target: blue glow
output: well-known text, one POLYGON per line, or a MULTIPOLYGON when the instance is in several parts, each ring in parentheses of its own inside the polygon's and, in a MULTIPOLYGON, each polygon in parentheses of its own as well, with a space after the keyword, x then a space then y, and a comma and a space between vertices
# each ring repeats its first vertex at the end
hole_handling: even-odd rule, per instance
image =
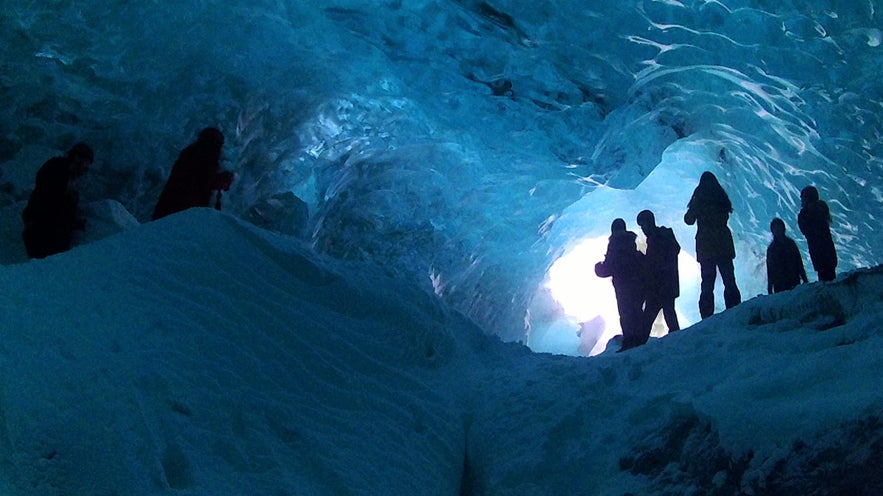
MULTIPOLYGON (((768 220, 777 215, 794 229, 800 188, 815 183, 831 206, 842 270, 879 263, 883 154, 880 15, 875 2, 781 2, 760 6, 747 1, 558 2, 544 5, 527 0, 484 2, 252 2, 248 6, 191 0, 171 6, 155 2, 85 2, 5 6, 0 21, 1 92, 0 157, 5 205, 23 200, 39 158, 83 138, 98 152, 86 198, 119 200, 137 218, 145 221, 175 155, 202 126, 217 125, 228 133, 225 166, 238 173, 226 207, 237 214, 290 191, 308 203, 311 215, 306 231, 316 250, 341 259, 367 261, 433 291, 488 331, 508 340, 528 341, 528 333, 558 320, 549 315, 532 322, 537 298, 555 261, 616 217, 656 206, 689 253, 693 234, 678 222, 691 189, 702 170, 715 170, 736 207, 730 223, 737 241, 737 273, 746 298, 764 292, 759 260, 768 241, 768 220), (634 192, 619 209, 600 212, 593 196, 610 189, 634 192)), ((694 304, 685 293, 678 304, 685 309, 694 304)))

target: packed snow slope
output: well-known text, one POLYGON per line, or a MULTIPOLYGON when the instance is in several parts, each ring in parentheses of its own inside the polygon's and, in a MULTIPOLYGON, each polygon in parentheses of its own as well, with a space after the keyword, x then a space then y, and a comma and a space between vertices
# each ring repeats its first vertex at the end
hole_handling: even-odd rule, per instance
POLYGON ((787 293, 756 298, 677 333, 631 351, 583 358, 537 354, 488 336, 432 298, 366 266, 345 264, 313 254, 298 239, 269 233, 221 212, 196 209, 133 228, 47 259, 0 267, 0 493, 11 496, 287 494, 310 495, 448 495, 879 494, 883 491, 880 371, 883 367, 883 270, 859 270, 828 284, 807 284, 787 293))

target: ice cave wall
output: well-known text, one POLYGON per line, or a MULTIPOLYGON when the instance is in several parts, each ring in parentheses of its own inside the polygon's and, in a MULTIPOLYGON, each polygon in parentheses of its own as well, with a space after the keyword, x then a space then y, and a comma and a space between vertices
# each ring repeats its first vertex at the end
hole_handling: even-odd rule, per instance
MULTIPOLYGON (((843 269, 879 263, 871 248, 880 244, 881 179, 883 150, 880 7, 877 1, 706 1, 540 2, 525 0, 320 1, 311 3, 269 0, 248 3, 191 0, 170 4, 154 2, 48 2, 0 0, 0 157, 4 205, 26 200, 35 167, 79 138, 94 144, 98 158, 84 195, 118 200, 144 221, 177 153, 204 125, 216 125, 227 131, 226 166, 238 174, 225 208, 284 229, 296 204, 283 195, 293 193, 306 202, 311 216, 301 234, 329 256, 370 261, 434 290, 489 331, 508 339, 524 339, 527 310, 551 263, 586 236, 604 235, 617 204, 626 218, 649 202, 667 224, 678 222, 693 183, 703 169, 716 171, 729 191, 736 209, 731 224, 741 253, 737 263, 748 297, 763 290, 756 277, 770 217, 782 216, 795 234, 799 188, 816 183, 832 206, 843 269), (599 191, 627 191, 620 204, 597 201, 599 191)), ((692 249, 691 233, 680 226, 683 247, 692 249)))

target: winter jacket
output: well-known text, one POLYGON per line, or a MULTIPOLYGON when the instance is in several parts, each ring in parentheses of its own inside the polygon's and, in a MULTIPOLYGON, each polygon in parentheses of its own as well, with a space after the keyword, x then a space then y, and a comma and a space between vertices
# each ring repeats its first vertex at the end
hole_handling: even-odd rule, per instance
POLYGON ((618 294, 622 291, 626 291, 632 296, 643 295, 643 290, 645 283, 645 272, 644 255, 637 250, 636 239, 636 234, 630 231, 621 231, 614 233, 610 236, 605 260, 596 264, 595 271, 599 277, 612 277, 612 282, 618 294))
POLYGON ((809 202, 798 214, 798 225, 800 230, 806 238, 810 256, 813 266, 816 271, 834 270, 837 265, 837 256, 830 229, 830 213, 827 203, 821 200, 809 202))
POLYGON ((671 228, 659 226, 647 234, 647 247, 645 260, 647 269, 647 289, 662 300, 673 299, 679 297, 679 288, 678 255, 681 248, 675 237, 671 228))
POLYGON ((197 141, 183 150, 175 163, 165 186, 161 193, 152 218, 156 219, 194 207, 207 207, 211 204, 212 191, 228 186, 231 174, 220 169, 220 147, 214 144, 203 141, 197 141))
POLYGON ((697 224, 696 243, 696 256, 698 261, 718 259, 735 259, 735 249, 732 234, 727 225, 730 210, 729 201, 725 203, 709 198, 694 197, 690 204, 684 218, 685 223, 689 225, 697 224))
POLYGON ((780 238, 774 238, 768 247, 766 254, 766 260, 768 284, 768 293, 775 293, 792 289, 802 282, 807 282, 807 277, 800 252, 794 240, 789 237, 785 236, 780 238))

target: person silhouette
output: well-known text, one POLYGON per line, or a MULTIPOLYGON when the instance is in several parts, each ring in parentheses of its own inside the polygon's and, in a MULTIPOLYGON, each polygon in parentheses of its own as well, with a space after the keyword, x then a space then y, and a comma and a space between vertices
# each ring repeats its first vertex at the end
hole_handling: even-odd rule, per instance
POLYGON ((775 293, 792 289, 802 282, 808 282, 800 252, 794 240, 786 235, 786 227, 784 221, 779 218, 774 218, 770 224, 770 230, 773 238, 767 249, 766 256, 767 279, 768 283, 767 287, 769 295, 775 293))
POLYGON ((94 158, 93 150, 86 143, 76 143, 65 155, 51 158, 41 166, 36 175, 35 187, 22 214, 24 225, 22 236, 27 253, 30 258, 42 258, 69 250, 72 243, 74 231, 85 229, 85 222, 79 211, 79 179, 89 170, 94 158))
POLYGON ((832 281, 836 278, 837 255, 830 229, 831 217, 827 203, 819 199, 819 191, 813 186, 807 186, 802 190, 800 195, 802 207, 798 215, 798 227, 807 240, 808 249, 813 267, 817 271, 819 281, 832 281))
POLYGON ((681 248, 671 228, 656 225, 655 216, 651 210, 643 210, 637 216, 636 220, 646 237, 647 246, 645 254, 647 286, 646 300, 642 318, 642 334, 648 339, 654 322, 661 310, 669 332, 674 332, 680 329, 675 308, 675 300, 679 295, 679 284, 678 255, 681 248))
POLYGON ((156 220, 174 213, 195 207, 209 207, 213 191, 218 191, 218 201, 215 207, 220 210, 220 190, 228 191, 234 174, 220 168, 221 149, 224 143, 224 136, 218 128, 208 127, 200 132, 196 141, 181 151, 173 167, 153 212, 152 219, 156 220))
POLYGON ((714 288, 717 272, 719 272, 724 286, 724 300, 726 308, 731 308, 741 303, 741 294, 736 284, 733 261, 735 257, 735 249, 732 234, 727 225, 729 215, 733 210, 731 201, 714 174, 709 171, 704 171, 690 201, 684 219, 686 225, 697 225, 696 242, 696 257, 700 265, 701 282, 699 304, 700 318, 706 318, 714 314, 714 288))
POLYGON ((607 251, 604 260, 595 264, 595 272, 598 277, 611 277, 616 297, 623 338, 619 352, 644 344, 648 339, 642 337, 641 324, 642 309, 645 297, 644 290, 644 255, 637 249, 636 234, 626 230, 626 225, 624 219, 618 218, 612 222, 607 251))

